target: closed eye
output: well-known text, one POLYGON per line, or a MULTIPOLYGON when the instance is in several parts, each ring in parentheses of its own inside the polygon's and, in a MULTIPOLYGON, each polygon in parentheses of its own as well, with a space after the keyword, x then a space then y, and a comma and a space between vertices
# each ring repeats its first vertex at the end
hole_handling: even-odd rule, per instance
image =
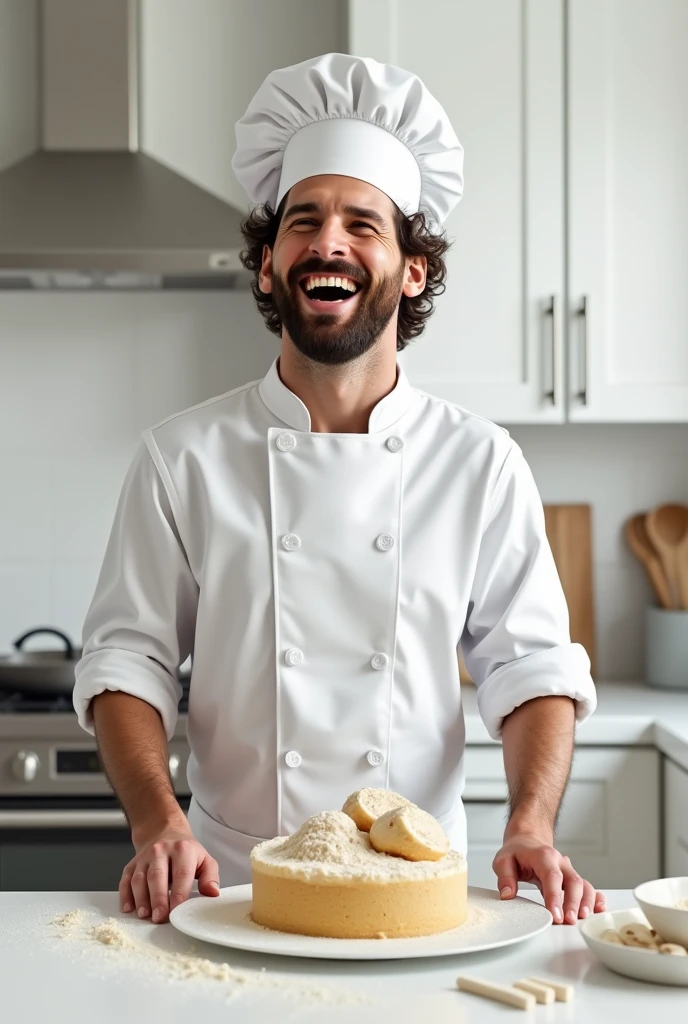
MULTIPOLYGON (((313 219, 301 218, 293 222, 293 226, 297 226, 303 224, 317 224, 313 219)), ((362 227, 369 228, 372 230, 376 230, 371 224, 364 222, 358 221, 360 222, 355 222, 350 226, 355 227, 362 227)))

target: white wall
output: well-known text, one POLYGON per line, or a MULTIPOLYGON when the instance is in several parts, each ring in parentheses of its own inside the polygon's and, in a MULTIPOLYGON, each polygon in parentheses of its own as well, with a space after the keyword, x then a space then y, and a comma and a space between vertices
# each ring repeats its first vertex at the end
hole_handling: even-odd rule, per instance
POLYGON ((38 12, 36 0, 0 0, 0 171, 32 153, 39 146, 39 106, 37 69, 38 55, 38 12))
MULTIPOLYGON (((172 413, 262 376, 279 350, 279 341, 265 330, 249 293, 199 295, 190 293, 108 295, 28 294, 0 294, 0 650, 8 649, 16 635, 37 624, 56 624, 78 639, 97 576, 122 480, 142 430, 172 413)), ((688 425, 598 426, 579 425, 558 427, 509 427, 530 462, 544 502, 591 502, 593 513, 599 678, 642 677, 642 612, 651 595, 641 569, 623 545, 622 523, 631 513, 671 499, 688 502, 688 425)))
POLYGON ((94 588, 122 481, 143 429, 173 413, 263 375, 279 350, 279 340, 265 330, 250 293, 174 293, 104 294, 0 293, 0 650, 8 649, 19 633, 39 624, 57 625, 79 639, 83 619, 94 588))

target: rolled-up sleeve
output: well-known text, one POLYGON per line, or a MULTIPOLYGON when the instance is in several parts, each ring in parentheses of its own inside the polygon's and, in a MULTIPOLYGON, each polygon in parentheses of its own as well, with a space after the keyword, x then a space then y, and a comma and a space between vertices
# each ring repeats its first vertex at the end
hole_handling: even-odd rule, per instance
POLYGON ((545 529, 544 511, 534 478, 519 446, 513 441, 495 480, 478 556, 461 646, 466 666, 476 684, 479 713, 491 737, 498 740, 504 718, 525 701, 546 695, 564 695, 576 700, 576 719, 581 722, 594 711, 596 704, 595 686, 590 675, 590 660, 583 646, 570 640, 568 608, 545 529))
POLYGON ((94 735, 93 718, 90 705, 94 696, 106 690, 123 691, 147 701, 159 711, 168 739, 174 734, 182 690, 177 678, 178 669, 192 651, 199 589, 187 560, 165 485, 146 444, 142 442, 130 467, 122 489, 98 582, 84 625, 83 634, 83 656, 77 666, 73 701, 80 725, 94 735))

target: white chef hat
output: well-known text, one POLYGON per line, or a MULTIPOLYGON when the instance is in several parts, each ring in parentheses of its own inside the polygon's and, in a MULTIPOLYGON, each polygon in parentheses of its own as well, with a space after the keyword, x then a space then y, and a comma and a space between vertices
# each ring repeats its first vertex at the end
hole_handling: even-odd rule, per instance
POLYGON ((463 151, 445 111, 417 76, 399 67, 348 54, 328 53, 270 73, 255 94, 244 116, 235 124, 237 147, 232 162, 232 169, 254 203, 268 203, 275 211, 286 192, 301 179, 320 174, 340 174, 367 181, 385 193, 404 213, 425 212, 431 229, 437 232, 463 193, 463 151))

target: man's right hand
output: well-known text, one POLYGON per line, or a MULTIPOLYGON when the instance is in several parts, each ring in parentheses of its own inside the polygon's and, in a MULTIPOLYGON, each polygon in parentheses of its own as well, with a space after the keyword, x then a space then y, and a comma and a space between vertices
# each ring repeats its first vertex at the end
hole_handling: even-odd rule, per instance
POLYGON ((135 844, 136 856, 125 866, 119 888, 120 908, 125 914, 136 910, 140 918, 151 916, 154 923, 167 922, 169 911, 189 898, 194 880, 198 877, 198 891, 205 896, 219 896, 219 868, 217 863, 193 836, 190 828, 177 825, 161 830, 153 839, 135 844))

